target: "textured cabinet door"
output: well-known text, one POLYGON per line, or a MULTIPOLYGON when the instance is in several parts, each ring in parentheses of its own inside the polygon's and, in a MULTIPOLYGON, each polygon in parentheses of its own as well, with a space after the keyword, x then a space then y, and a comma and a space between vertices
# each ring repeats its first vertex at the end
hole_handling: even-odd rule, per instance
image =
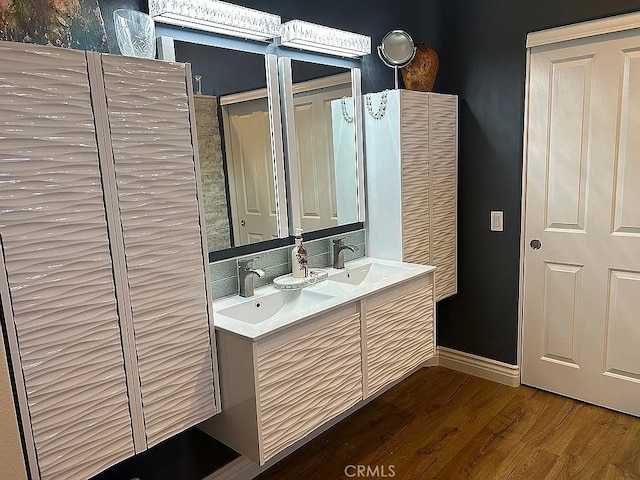
POLYGON ((403 261, 437 266, 436 301, 457 293, 456 259, 457 255, 457 96, 405 91, 400 93, 400 113, 402 200, 402 241, 403 261))
POLYGON ((216 375, 209 294, 203 237, 205 227, 201 214, 195 155, 192 135, 186 67, 182 64, 144 60, 128 57, 104 55, 102 61, 109 127, 114 158, 116 184, 130 298, 147 442, 151 446, 210 417, 219 411, 216 399, 216 375))
POLYGON ((361 360, 360 316, 354 304, 315 322, 304 332, 298 330, 289 335, 283 334, 278 336, 275 343, 267 341, 257 345, 258 398, 259 408, 259 426, 261 433, 261 455, 262 463, 302 438, 319 426, 347 410, 363 398, 361 360))
POLYGON ((458 96, 402 90, 371 94, 372 105, 388 102, 383 118, 374 118, 364 109, 365 144, 367 161, 367 193, 369 252, 371 257, 437 266, 436 299, 440 300, 457 293, 457 150, 458 96))
POLYGON ((402 240, 402 261, 421 264, 432 264, 431 251, 432 236, 431 219, 431 176, 432 164, 429 160, 430 132, 430 121, 429 96, 419 92, 412 92, 408 91, 400 93, 401 163, 402 240))
POLYGON ((85 53, 73 50, 0 42, 0 119, 0 231, 3 265, 0 283, 4 313, 17 382, 26 443, 33 478, 54 479, 85 479, 134 454, 121 337, 94 124, 85 53))
POLYGON ((367 396, 397 380, 433 356, 434 348, 434 306, 433 275, 431 274, 364 300, 363 305, 363 315, 365 315, 365 346, 366 384, 367 396))
POLYGON ((431 200, 430 233, 431 264, 437 266, 436 277, 436 291, 435 296, 437 301, 457 293, 457 118, 458 100, 456 96, 435 94, 429 94, 429 134, 430 196, 431 200))

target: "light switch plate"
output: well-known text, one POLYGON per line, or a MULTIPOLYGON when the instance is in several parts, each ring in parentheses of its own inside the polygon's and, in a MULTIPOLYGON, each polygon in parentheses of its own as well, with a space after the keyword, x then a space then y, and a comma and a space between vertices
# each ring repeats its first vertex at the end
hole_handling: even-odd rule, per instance
POLYGON ((497 231, 502 232, 503 230, 503 211, 491 211, 491 231, 497 231))

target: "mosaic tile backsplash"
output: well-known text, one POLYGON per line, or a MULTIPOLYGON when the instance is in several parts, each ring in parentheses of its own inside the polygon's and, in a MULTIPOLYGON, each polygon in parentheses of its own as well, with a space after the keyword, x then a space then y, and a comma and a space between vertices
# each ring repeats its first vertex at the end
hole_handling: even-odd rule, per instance
MULTIPOLYGON (((210 270, 213 298, 215 299, 238 294, 238 260, 245 258, 254 258, 254 267, 263 269, 267 275, 261 278, 255 278, 254 284, 255 288, 269 284, 277 277, 291 272, 291 252, 293 245, 254 254, 210 263, 210 270)), ((345 251, 345 261, 366 256, 366 244, 365 229, 356 231, 304 243, 308 251, 308 263, 310 268, 319 268, 331 266, 332 262, 332 239, 337 238, 344 238, 345 244, 357 246, 356 252, 345 251)))

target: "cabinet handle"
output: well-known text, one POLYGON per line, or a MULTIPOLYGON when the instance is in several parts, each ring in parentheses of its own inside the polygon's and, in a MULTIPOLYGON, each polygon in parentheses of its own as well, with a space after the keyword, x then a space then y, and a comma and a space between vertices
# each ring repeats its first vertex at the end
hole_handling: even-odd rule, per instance
POLYGON ((247 224, 246 223, 244 219, 240 221, 241 226, 243 227, 247 224))
POLYGON ((534 250, 539 250, 542 246, 542 244, 540 240, 538 239, 532 239, 530 243, 530 247, 534 250))

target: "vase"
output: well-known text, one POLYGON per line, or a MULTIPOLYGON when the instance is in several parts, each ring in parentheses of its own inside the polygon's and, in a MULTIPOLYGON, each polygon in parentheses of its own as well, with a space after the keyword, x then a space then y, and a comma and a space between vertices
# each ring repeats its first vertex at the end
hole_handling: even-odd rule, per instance
POLYGON ((156 49, 155 46, 155 27, 153 19, 148 15, 144 13, 132 10, 122 9, 118 9, 113 12, 115 30, 117 42, 122 55, 146 58, 155 58, 156 49))
POLYGON ((429 92, 433 89, 439 65, 439 59, 437 53, 431 48, 423 44, 418 44, 416 47, 416 53, 414 59, 406 66, 401 69, 402 77, 406 88, 410 90, 429 92))

